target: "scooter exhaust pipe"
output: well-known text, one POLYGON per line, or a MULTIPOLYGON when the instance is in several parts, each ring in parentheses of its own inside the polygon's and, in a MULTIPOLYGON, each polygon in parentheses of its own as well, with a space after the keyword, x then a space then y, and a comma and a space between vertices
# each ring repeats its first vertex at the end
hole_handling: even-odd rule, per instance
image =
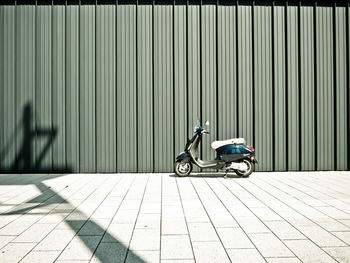
POLYGON ((229 165, 231 166, 227 166, 226 170, 238 170, 242 172, 246 172, 248 169, 249 168, 247 164, 243 162, 237 163, 238 162, 233 162, 229 165))

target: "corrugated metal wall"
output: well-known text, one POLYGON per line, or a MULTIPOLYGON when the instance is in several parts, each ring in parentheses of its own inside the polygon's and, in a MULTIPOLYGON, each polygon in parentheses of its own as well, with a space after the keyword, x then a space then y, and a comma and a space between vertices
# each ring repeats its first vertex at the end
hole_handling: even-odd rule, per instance
POLYGON ((214 158, 215 154, 209 147, 211 140, 243 137, 256 148, 259 171, 313 170, 349 170, 349 2, 326 2, 224 1, 154 2, 129 0, 116 2, 82 1, 77 4, 67 1, 62 5, 54 1, 45 6, 40 0, 26 5, 19 1, 0 6, 0 172, 171 172, 175 156, 183 147, 195 124, 209 119, 211 134, 204 139, 201 152, 204 159, 214 158))

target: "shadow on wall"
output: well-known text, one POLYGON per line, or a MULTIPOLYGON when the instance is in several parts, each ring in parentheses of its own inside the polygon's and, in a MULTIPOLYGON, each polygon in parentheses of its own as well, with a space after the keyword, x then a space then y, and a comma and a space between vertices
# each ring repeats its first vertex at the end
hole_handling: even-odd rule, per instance
POLYGON ((59 130, 55 127, 51 129, 46 129, 38 127, 34 128, 32 108, 30 104, 27 104, 23 110, 22 118, 20 126, 16 128, 16 130, 12 137, 0 151, 0 173, 69 173, 73 170, 65 165, 61 167, 43 167, 42 163, 53 143, 59 130), (3 164, 4 158, 12 147, 16 148, 16 156, 12 164, 7 167, 3 164), (34 159, 33 152, 34 154, 33 146, 35 142, 39 138, 47 138, 46 143, 34 159), (22 129, 22 141, 21 145, 16 147, 16 143, 17 137, 20 133, 22 129))

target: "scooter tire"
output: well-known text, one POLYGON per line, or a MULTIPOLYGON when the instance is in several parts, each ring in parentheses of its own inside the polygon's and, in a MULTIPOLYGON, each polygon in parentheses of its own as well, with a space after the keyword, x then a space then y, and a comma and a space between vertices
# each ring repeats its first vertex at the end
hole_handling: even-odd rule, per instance
POLYGON ((184 177, 188 176, 191 172, 193 167, 192 168, 192 163, 190 162, 183 163, 181 162, 175 162, 174 167, 174 171, 176 175, 180 177, 184 177), (184 165, 189 165, 188 169, 185 171, 183 171, 179 168, 184 165))
POLYGON ((254 163, 249 160, 243 160, 243 162, 247 163, 247 164, 249 167, 248 171, 244 173, 241 172, 237 170, 235 170, 235 172, 238 176, 246 178, 250 176, 255 169, 255 167, 254 163))

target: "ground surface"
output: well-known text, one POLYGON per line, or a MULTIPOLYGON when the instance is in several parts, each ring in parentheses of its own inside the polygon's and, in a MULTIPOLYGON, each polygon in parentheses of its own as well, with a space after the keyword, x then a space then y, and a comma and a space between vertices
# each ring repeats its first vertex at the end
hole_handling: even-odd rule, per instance
POLYGON ((301 173, 255 173, 248 179, 233 177, 226 179, 221 175, 199 174, 186 178, 178 178, 170 174, 83 174, 61 175, 0 175, 0 262, 125 262, 160 262, 164 263, 197 262, 274 262, 350 262, 350 172, 303 172, 301 173))

